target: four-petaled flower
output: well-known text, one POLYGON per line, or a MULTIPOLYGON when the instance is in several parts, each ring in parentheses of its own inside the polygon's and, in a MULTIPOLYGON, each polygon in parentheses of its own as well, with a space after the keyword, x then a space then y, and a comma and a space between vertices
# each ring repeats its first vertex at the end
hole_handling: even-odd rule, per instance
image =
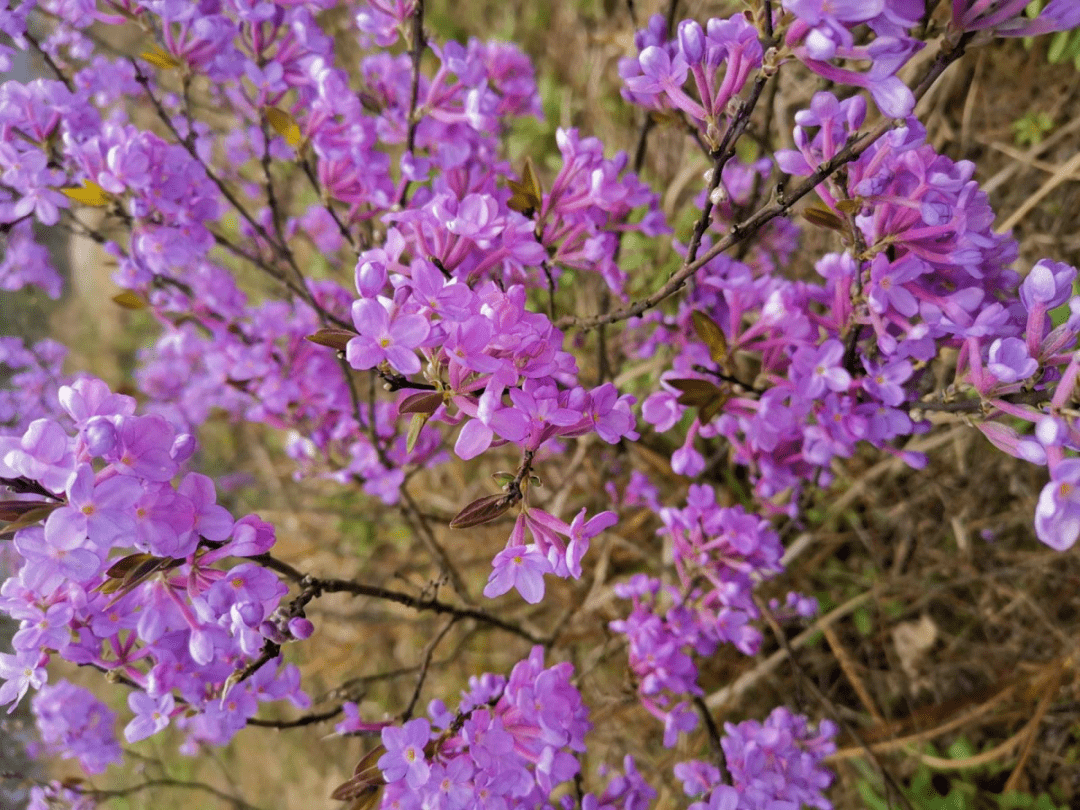
POLYGON ((422 315, 398 315, 392 319, 388 309, 377 299, 362 299, 354 303, 352 311, 353 320, 360 337, 352 338, 346 346, 346 357, 352 367, 360 370, 373 368, 385 360, 402 374, 414 374, 420 371, 422 365, 414 352, 430 334, 430 322, 422 315))

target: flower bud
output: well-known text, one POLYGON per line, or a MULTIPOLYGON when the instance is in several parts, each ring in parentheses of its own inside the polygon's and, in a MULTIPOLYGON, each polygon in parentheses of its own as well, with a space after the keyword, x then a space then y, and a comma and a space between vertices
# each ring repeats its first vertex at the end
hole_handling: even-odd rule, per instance
POLYGON ((309 638, 314 631, 314 626, 311 621, 303 617, 294 617, 288 621, 288 629, 289 633, 294 639, 301 640, 309 638))
POLYGON ((705 40, 704 32, 699 23, 693 20, 683 20, 678 27, 678 38, 681 51, 687 63, 691 66, 701 63, 704 54, 705 40))
POLYGON ((98 416, 91 418, 85 429, 84 434, 88 449, 92 456, 103 457, 110 455, 116 449, 118 440, 116 428, 108 418, 98 416))
POLYGON ((182 463, 190 458, 196 449, 196 438, 191 434, 184 433, 177 436, 173 443, 170 453, 170 457, 177 463, 182 463))

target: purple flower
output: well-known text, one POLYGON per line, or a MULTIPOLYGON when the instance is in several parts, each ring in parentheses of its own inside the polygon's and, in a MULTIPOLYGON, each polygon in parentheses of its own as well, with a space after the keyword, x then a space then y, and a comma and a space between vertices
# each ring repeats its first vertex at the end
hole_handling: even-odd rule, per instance
POLYGON ((486 597, 493 598, 503 594, 514 587, 529 604, 537 604, 543 597, 545 589, 543 576, 552 571, 550 563, 534 544, 510 546, 497 554, 492 563, 493 568, 483 592, 486 597))
POLYGON ((1013 337, 995 339, 989 350, 987 369, 1002 383, 1012 383, 1028 379, 1034 374, 1038 367, 1038 361, 1030 356, 1027 346, 1022 339, 1013 337))
POLYGON ((217 504, 214 482, 206 476, 195 473, 190 473, 184 477, 177 490, 191 502, 195 511, 195 521, 194 532, 210 541, 220 542, 226 539, 232 533, 234 522, 227 509, 217 504))
POLYGON ((37 651, 27 651, 11 655, 0 653, 0 680, 5 681, 0 687, 0 707, 10 703, 8 713, 12 713, 30 687, 38 689, 48 680, 48 674, 43 665, 48 658, 37 651))
POLYGON ((1020 298, 1025 308, 1030 311, 1040 306, 1045 311, 1051 310, 1065 303, 1072 294, 1073 283, 1077 276, 1077 270, 1069 265, 1044 259, 1033 266, 1020 286, 1020 298))
POLYGON ((71 642, 72 633, 68 626, 73 616, 72 605, 66 602, 58 602, 44 610, 36 604, 27 605, 27 610, 31 615, 23 618, 20 629, 12 639, 12 646, 15 650, 26 651, 47 649, 62 650, 71 642))
POLYGON ((98 554, 84 546, 86 539, 84 535, 72 534, 65 531, 63 525, 46 521, 44 531, 23 531, 18 533, 15 539, 15 546, 26 561, 26 568, 21 577, 24 583, 42 595, 51 595, 66 579, 82 584, 89 582, 100 570, 102 563, 98 554))
POLYGON ((589 405, 585 414, 602 440, 610 444, 616 444, 624 437, 635 441, 639 436, 634 429, 634 418, 630 409, 637 399, 631 395, 624 395, 620 397, 615 386, 610 383, 606 383, 589 392, 589 405))
POLYGON ((876 313, 884 313, 890 307, 901 315, 911 318, 918 312, 918 302, 910 290, 904 285, 917 279, 932 268, 913 256, 907 256, 896 262, 890 262, 884 253, 879 253, 871 263, 871 278, 869 288, 869 303, 876 313))
POLYGON ((122 474, 157 482, 169 481, 176 473, 178 466, 171 454, 174 431, 165 419, 157 415, 124 418, 120 433, 122 444, 122 453, 115 467, 122 474))
MULTIPOLYGON (((795 714, 785 707, 777 707, 763 723, 749 720, 736 725, 725 723, 725 736, 721 741, 732 780, 742 802, 754 808, 797 808, 806 805, 824 810, 832 806, 821 793, 832 781, 832 774, 821 765, 821 761, 836 748, 831 739, 837 731, 830 721, 822 721, 817 732, 812 730, 804 717, 795 714)), ((723 801, 715 807, 731 807, 728 793, 723 801)))
MULTIPOLYGON (((37 419, 30 424, 18 444, 7 451, 0 460, 0 464, 13 470, 18 474, 39 482, 47 489, 54 492, 63 491, 74 466, 70 439, 58 423, 48 419, 37 419)), ((0 453, 4 448, 4 444, 0 442, 0 453)))
POLYGON ((570 573, 575 578, 580 578, 582 573, 581 560, 588 549, 590 540, 618 522, 618 518, 615 512, 609 511, 602 512, 585 521, 586 509, 582 508, 570 524, 570 541, 567 547, 566 556, 566 563, 570 573))
POLYGON ((912 377, 913 369, 909 360, 898 360, 879 367, 874 366, 864 358, 863 363, 868 375, 862 381, 862 387, 870 395, 886 405, 893 407, 899 406, 906 398, 906 393, 902 384, 912 377))
POLYGON ((128 705, 135 716, 124 729, 124 737, 130 744, 151 736, 167 726, 175 707, 175 702, 171 693, 166 693, 156 699, 141 690, 130 693, 128 697, 128 705))
POLYGON ((1045 544, 1059 551, 1065 551, 1075 544, 1080 533, 1080 459, 1071 458, 1061 461, 1051 472, 1051 479, 1042 489, 1035 512, 1035 527, 1038 538, 1045 544))
POLYGON ((396 782, 404 778, 410 789, 416 790, 425 785, 429 778, 431 769, 425 757, 424 749, 431 737, 430 722, 424 718, 417 718, 406 723, 401 727, 387 727, 382 730, 381 737, 386 752, 377 762, 387 784, 396 782))
POLYGON ((68 505, 52 513, 47 522, 53 524, 51 531, 76 537, 88 538, 92 545, 106 553, 113 543, 126 534, 130 534, 135 528, 134 505, 143 494, 143 489, 137 481, 125 476, 114 476, 97 483, 91 465, 82 464, 68 483, 68 505))
POLYGON ((851 383, 851 376, 841 365, 844 354, 844 345, 837 340, 831 338, 816 349, 805 347, 798 348, 792 358, 792 380, 796 385, 801 396, 808 398, 819 398, 828 390, 840 392, 846 391, 851 383))
POLYGON ((990 3, 985 0, 952 0, 952 26, 961 31, 988 31, 992 34, 1009 37, 1032 36, 1070 29, 1080 25, 1080 5, 1073 0, 1051 0, 1034 21, 1024 16, 1023 12, 1029 4, 1026 0, 1002 0, 990 3))
POLYGON ((371 369, 385 360, 404 375, 420 372, 421 364, 414 351, 428 336, 431 324, 421 315, 398 315, 392 320, 387 308, 379 299, 361 299, 354 303, 352 311, 353 322, 361 336, 350 340, 346 348, 347 360, 352 367, 358 369, 371 369))
POLYGON ((58 753, 65 759, 76 758, 87 773, 96 774, 104 772, 109 765, 122 759, 121 749, 112 730, 117 716, 88 690, 64 680, 54 685, 43 686, 32 701, 36 721, 43 740, 50 751, 58 753))
POLYGON ((681 703, 667 712, 664 718, 664 730, 663 743, 665 747, 673 747, 678 741, 680 735, 694 730, 698 723, 698 716, 689 703, 681 703))
POLYGON ((657 94, 670 90, 678 90, 685 83, 689 67, 681 54, 676 54, 673 58, 664 48, 656 46, 648 46, 640 54, 638 60, 642 75, 627 79, 626 86, 631 92, 638 93, 657 94))
POLYGON ((137 546, 158 556, 182 559, 195 550, 199 541, 198 535, 194 532, 195 518, 194 504, 167 484, 148 485, 135 505, 137 546))

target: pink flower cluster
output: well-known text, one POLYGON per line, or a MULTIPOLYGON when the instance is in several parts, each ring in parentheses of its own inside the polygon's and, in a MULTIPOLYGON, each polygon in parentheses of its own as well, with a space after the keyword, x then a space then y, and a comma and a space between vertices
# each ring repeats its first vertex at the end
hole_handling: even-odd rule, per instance
MULTIPOLYGON (((129 700, 136 717, 125 731, 129 741, 150 735, 175 718, 188 732, 190 742, 224 743, 254 715, 260 701, 286 698, 306 706, 295 667, 273 662, 235 686, 235 676, 263 653, 267 640, 284 641, 279 608, 288 588, 270 571, 246 559, 266 553, 274 543, 273 528, 252 514, 237 521, 216 501, 214 484, 205 476, 188 472, 176 486, 171 482, 196 448, 191 434, 179 434, 159 415, 138 416, 132 398, 111 393, 100 380, 82 379, 58 390, 63 417, 37 419, 20 435, 0 437, 0 480, 22 496, 4 504, 6 510, 27 516, 21 529, 15 520, 14 547, 19 556, 17 573, 0 585, 0 607, 20 624, 12 640, 13 654, 0 653, 0 704, 13 708, 30 687, 40 689, 47 680, 47 665, 53 656, 115 674, 139 689, 129 700)), ((47 740, 76 733, 60 730, 61 721, 79 729, 91 721, 61 712, 47 722, 47 740)), ((48 714, 65 687, 59 685, 35 704, 40 718, 48 714)), ((96 734, 104 721, 96 714, 91 727, 96 734)), ((107 748, 93 746, 101 756, 108 760, 107 748)))

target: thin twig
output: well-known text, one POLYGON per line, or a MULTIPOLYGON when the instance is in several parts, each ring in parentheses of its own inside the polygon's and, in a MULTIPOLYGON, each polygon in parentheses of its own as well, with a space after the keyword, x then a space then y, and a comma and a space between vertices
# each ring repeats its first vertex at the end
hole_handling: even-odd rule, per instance
MULTIPOLYGON (((689 278, 719 255, 758 232, 766 224, 776 218, 787 215, 796 202, 808 194, 843 166, 857 158, 895 125, 893 119, 884 119, 865 133, 854 137, 829 160, 823 163, 805 180, 785 193, 784 198, 761 209, 743 222, 733 225, 730 231, 701 256, 692 259, 689 254, 681 267, 659 288, 647 297, 622 309, 589 317, 563 316, 556 325, 562 329, 573 327, 585 330, 592 329, 606 323, 615 323, 637 316, 654 307, 682 289, 689 278)), ((955 46, 939 53, 924 77, 913 90, 916 99, 921 98, 948 66, 961 57, 971 37, 965 34, 955 46)))
POLYGON ((701 716, 707 732, 714 757, 714 762, 721 773, 721 782, 731 782, 730 777, 727 771, 726 760, 721 741, 719 730, 709 708, 702 697, 695 695, 692 700, 701 716))
POLYGON ((28 33, 22 35, 31 45, 38 54, 70 92, 75 93, 76 89, 73 83, 63 72, 52 58, 41 46, 37 39, 28 33))
POLYGON ((434 652, 438 645, 457 621, 459 617, 451 617, 438 634, 429 641, 424 650, 417 680, 411 699, 401 718, 402 724, 410 720, 421 693, 430 665, 434 652))
MULTIPOLYGON (((411 157, 414 153, 419 119, 417 115, 421 69, 421 62, 426 45, 426 40, 423 30, 424 6, 424 0, 414 0, 415 4, 412 16, 411 71, 410 101, 407 120, 408 124, 408 129, 406 141, 406 154, 411 157)), ((403 184, 401 194, 398 201, 402 208, 406 204, 411 183, 407 179, 403 184)))
POLYGON ((400 490, 402 499, 401 508, 403 516, 420 538, 430 554, 437 560, 444 575, 449 579, 451 586, 462 601, 469 605, 475 604, 461 575, 445 550, 435 537, 428 523, 427 519, 406 487, 402 486, 400 490))
POLYGON ((915 810, 897 780, 884 766, 877 755, 854 728, 837 710, 835 705, 818 687, 799 662, 784 632, 763 600, 755 598, 755 602, 769 625, 780 646, 787 652, 788 659, 799 681, 815 698, 832 718, 865 752, 867 756, 875 765, 892 790, 895 790, 901 804, 908 810, 915 810))
POLYGON ((308 714, 292 720, 272 720, 253 718, 247 719, 247 724, 254 726, 279 729, 300 727, 320 723, 334 718, 342 713, 344 707, 340 705, 332 709, 323 712, 308 714))
POLYGON ((80 792, 99 801, 130 796, 155 788, 177 788, 201 791, 228 802, 240 810, 261 810, 257 806, 205 784, 200 782, 164 778, 150 780, 125 788, 110 790, 102 790, 75 788, 80 792))
POLYGON ((513 623, 499 618, 485 611, 474 608, 463 608, 454 606, 434 598, 419 598, 397 591, 353 581, 338 579, 313 579, 309 582, 321 593, 333 593, 338 592, 349 593, 356 596, 367 596, 397 603, 421 612, 426 611, 455 616, 460 619, 473 619, 519 636, 535 644, 543 643, 543 639, 513 623))

